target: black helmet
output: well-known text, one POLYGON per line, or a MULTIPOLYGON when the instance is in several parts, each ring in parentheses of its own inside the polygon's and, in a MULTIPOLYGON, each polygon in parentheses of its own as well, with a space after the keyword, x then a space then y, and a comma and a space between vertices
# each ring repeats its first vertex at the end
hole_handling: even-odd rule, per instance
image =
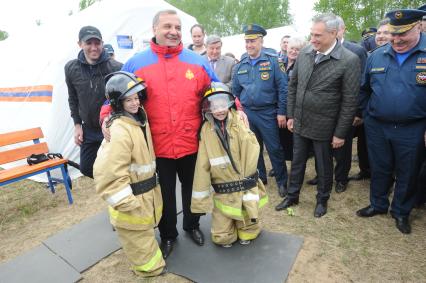
POLYGON ((134 74, 127 72, 123 71, 119 71, 110 74, 106 76, 105 80, 107 81, 105 89, 106 89, 106 97, 110 102, 113 111, 122 111, 122 102, 120 101, 127 97, 136 93, 138 93, 140 99, 142 100, 146 98, 146 87, 143 80, 139 79, 134 74))
POLYGON ((235 101, 234 97, 227 86, 220 82, 212 82, 204 91, 202 100, 201 105, 203 113, 208 114, 206 113, 211 113, 224 108, 228 109, 232 107, 235 101))

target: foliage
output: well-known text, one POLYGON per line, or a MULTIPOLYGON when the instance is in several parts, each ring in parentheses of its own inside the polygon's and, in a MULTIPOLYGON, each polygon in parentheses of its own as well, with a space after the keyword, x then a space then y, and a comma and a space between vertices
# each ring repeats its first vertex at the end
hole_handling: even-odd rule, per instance
POLYGON ((9 35, 7 35, 9 34, 5 31, 0 30, 0 41, 7 39, 9 35))
POLYGON ((265 28, 272 28, 290 24, 292 23, 292 19, 288 12, 289 0, 271 0, 267 2, 259 0, 224 0, 220 1, 214 0, 206 0, 202 1, 196 0, 166 0, 171 4, 181 10, 195 17, 205 28, 208 34, 216 34, 220 36, 224 36, 241 33, 243 24, 256 23, 261 25, 265 28))
POLYGON ((79 10, 81 11, 92 5, 96 2, 100 2, 102 0, 80 0, 79 5, 79 10))
POLYGON ((369 27, 376 27, 379 21, 382 20, 387 12, 399 8, 416 8, 424 4, 424 0, 377 0, 373 1, 369 0, 319 0, 315 5, 314 10, 319 13, 331 12, 342 17, 345 22, 347 31, 345 37, 350 40, 360 40, 362 30, 369 27))

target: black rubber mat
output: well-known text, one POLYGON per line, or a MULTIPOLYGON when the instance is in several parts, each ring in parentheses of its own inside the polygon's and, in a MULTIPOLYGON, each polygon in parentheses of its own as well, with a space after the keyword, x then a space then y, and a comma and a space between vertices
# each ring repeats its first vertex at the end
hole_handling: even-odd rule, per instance
MULTIPOLYGON (((206 237, 206 242, 204 246, 200 247, 196 245, 184 231, 180 230, 180 235, 176 243, 173 251, 167 260, 168 271, 186 277, 196 282, 205 283, 215 283, 220 282, 235 283, 239 282, 250 283, 261 282, 259 283, 280 282, 284 282, 287 278, 292 266, 303 243, 303 238, 287 234, 262 231, 258 238, 249 245, 243 246, 237 242, 230 248, 224 248, 216 245, 211 242, 210 231, 211 215, 202 217, 201 228, 206 237)), ((179 224, 182 219, 181 214, 178 219, 179 224)))

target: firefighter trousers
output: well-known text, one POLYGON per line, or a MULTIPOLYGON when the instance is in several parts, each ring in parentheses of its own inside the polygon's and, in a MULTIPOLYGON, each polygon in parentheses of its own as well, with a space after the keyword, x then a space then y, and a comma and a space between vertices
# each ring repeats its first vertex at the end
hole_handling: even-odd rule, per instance
POLYGON ((162 254, 154 235, 154 229, 144 230, 131 230, 115 227, 121 244, 124 252, 132 265, 132 269, 138 276, 146 277, 157 276, 162 272, 165 266, 165 262, 162 256, 162 254))
POLYGON ((215 244, 222 245, 231 244, 238 240, 236 239, 245 240, 252 240, 256 238, 259 234, 261 230, 260 224, 258 218, 254 223, 250 219, 246 217, 243 221, 233 219, 223 214, 218 208, 214 207, 212 214, 212 225, 211 230, 212 236, 212 240, 215 244))

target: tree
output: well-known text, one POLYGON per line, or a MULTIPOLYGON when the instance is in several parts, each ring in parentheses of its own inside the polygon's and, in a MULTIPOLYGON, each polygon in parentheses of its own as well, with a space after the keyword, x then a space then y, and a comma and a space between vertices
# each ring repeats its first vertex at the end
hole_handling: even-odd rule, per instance
POLYGON ((92 5, 96 2, 100 2, 102 0, 80 0, 79 5, 79 10, 81 11, 92 5))
POLYGON ((377 0, 373 1, 369 0, 320 0, 314 5, 314 10, 319 13, 331 12, 342 17, 344 19, 347 31, 345 37, 350 40, 360 40, 362 30, 368 27, 376 27, 379 21, 382 20, 387 12, 399 8, 415 8, 424 4, 424 0, 377 0))
POLYGON ((0 30, 0 41, 7 39, 9 35, 7 35, 9 34, 5 31, 0 30))
POLYGON ((260 0, 224 0, 220 1, 214 0, 206 0, 202 1, 196 0, 166 0, 171 4, 181 10, 195 17, 205 28, 208 34, 215 34, 224 36, 241 33, 243 24, 256 23, 261 25, 265 28, 272 28, 290 24, 292 23, 292 19, 288 12, 288 0, 271 0, 267 2, 260 0))

